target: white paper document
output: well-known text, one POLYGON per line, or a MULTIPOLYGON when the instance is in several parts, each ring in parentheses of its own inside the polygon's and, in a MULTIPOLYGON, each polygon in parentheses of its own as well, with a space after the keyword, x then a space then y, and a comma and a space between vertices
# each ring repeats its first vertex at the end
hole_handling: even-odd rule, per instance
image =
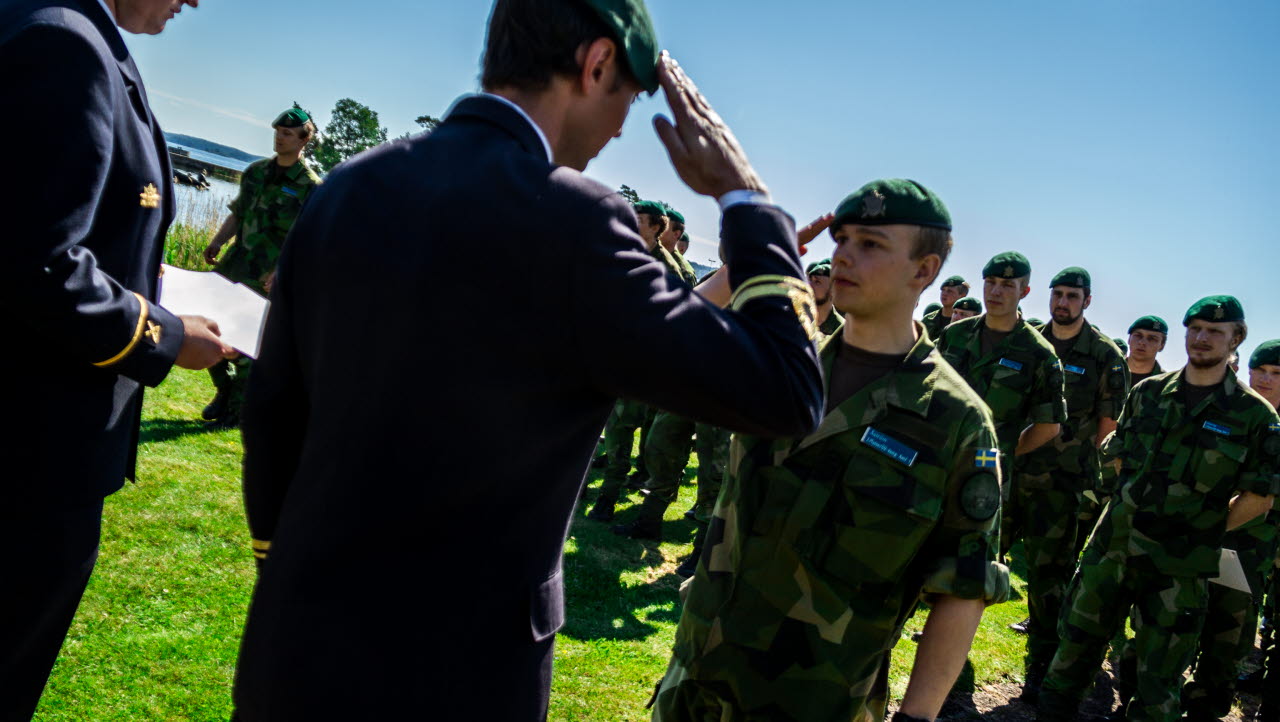
POLYGON ((1223 548, 1221 552, 1219 568, 1219 576, 1209 580, 1209 582, 1217 584, 1246 593, 1251 593, 1251 589, 1236 551, 1223 548))
POLYGON ((194 272, 163 265, 159 305, 176 315, 201 315, 217 323, 223 340, 246 356, 256 359, 269 307, 269 301, 244 285, 233 282, 215 272, 194 272))

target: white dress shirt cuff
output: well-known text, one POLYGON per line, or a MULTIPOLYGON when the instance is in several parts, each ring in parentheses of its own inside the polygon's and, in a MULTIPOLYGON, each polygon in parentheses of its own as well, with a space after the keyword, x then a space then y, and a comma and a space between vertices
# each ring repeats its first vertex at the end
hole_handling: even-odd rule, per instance
POLYGON ((766 205, 773 204, 768 193, 753 190, 741 189, 727 192, 716 200, 722 212, 726 211, 733 206, 743 204, 766 205))

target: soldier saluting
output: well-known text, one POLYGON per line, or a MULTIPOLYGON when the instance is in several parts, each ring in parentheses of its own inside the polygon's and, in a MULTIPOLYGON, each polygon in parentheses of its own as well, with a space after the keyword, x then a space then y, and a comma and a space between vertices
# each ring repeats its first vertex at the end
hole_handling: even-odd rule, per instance
POLYGON ((1193 304, 1184 317, 1188 363, 1183 369, 1154 376, 1132 389, 1113 435, 1103 445, 1104 460, 1119 467, 1119 489, 1094 531, 1070 588, 1060 627, 1062 637, 1040 693, 1039 721, 1076 720, 1079 704, 1099 669, 1109 642, 1120 632, 1131 608, 1136 662, 1134 697, 1123 711, 1129 720, 1175 720, 1181 715, 1179 692, 1205 618, 1208 579, 1219 574, 1223 534, 1267 512, 1280 488, 1280 420, 1271 404, 1240 384, 1227 368, 1228 359, 1248 334, 1243 308, 1233 296, 1210 296, 1193 304))
POLYGON ((932 605, 898 720, 934 719, 962 667, 985 604, 1002 601, 1008 593, 1008 571, 998 561, 999 471, 994 427, 984 404, 937 352, 922 325, 911 321, 920 293, 934 281, 951 248, 950 217, 938 196, 911 180, 878 180, 842 200, 830 224, 836 245, 832 261, 833 295, 847 322, 822 347, 821 358, 828 380, 825 417, 815 433, 778 440, 735 434, 729 471, 710 524, 677 632, 672 659, 656 694, 654 722, 700 722, 711 719, 824 720, 883 720, 887 699, 888 653, 922 594, 932 605))

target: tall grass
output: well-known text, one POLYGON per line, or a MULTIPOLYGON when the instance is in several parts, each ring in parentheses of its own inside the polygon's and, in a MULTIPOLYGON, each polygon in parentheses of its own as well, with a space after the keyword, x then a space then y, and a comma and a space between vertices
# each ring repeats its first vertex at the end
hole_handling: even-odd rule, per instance
POLYGON ((175 267, 195 271, 208 271, 214 268, 203 259, 203 252, 228 213, 219 196, 209 192, 196 194, 179 194, 175 221, 170 228, 165 243, 164 262, 175 267))

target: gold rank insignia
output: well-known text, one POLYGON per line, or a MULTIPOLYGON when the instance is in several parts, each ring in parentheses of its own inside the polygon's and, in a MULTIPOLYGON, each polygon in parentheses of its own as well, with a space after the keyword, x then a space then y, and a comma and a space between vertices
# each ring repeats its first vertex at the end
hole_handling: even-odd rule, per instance
POLYGON ((1014 268, 1010 265, 1006 266, 1003 272, 1003 277, 1008 278, 1014 278, 1014 268))
POLYGON ((158 345, 160 341, 161 333, 161 326, 149 320, 147 322, 147 329, 144 334, 151 339, 152 343, 158 345))
POLYGON ((1225 316, 1225 308, 1221 305, 1219 305, 1214 308, 1213 316, 1215 320, 1222 320, 1225 316))
POLYGON ((885 203, 885 196, 877 190, 873 190, 871 195, 865 198, 862 218, 867 218, 882 217, 886 214, 885 203))
POLYGON ((161 197, 158 190, 154 184, 147 184, 140 195, 140 204, 142 208, 154 209, 159 207, 161 197))

